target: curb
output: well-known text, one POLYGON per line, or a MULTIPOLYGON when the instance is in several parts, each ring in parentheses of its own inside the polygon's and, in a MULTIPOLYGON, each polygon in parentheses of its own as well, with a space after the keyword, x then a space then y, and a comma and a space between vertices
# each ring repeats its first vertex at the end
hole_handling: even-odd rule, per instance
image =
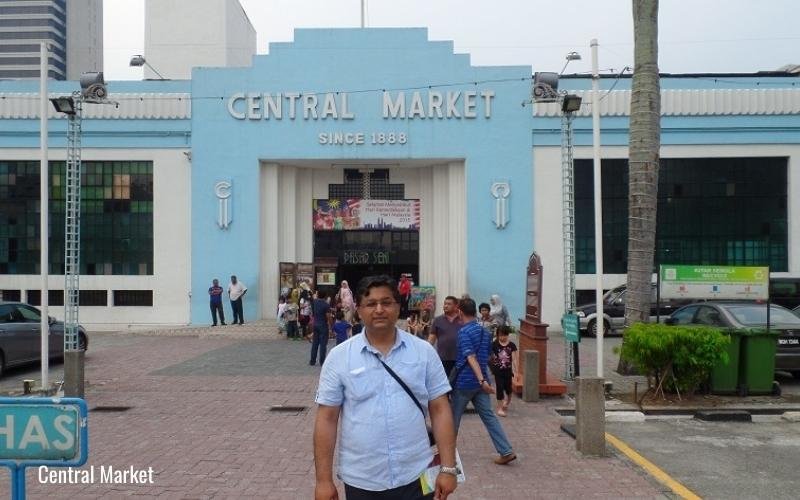
MULTIPOLYGON (((704 409, 697 408, 691 409, 653 411, 605 410, 605 421, 615 423, 641 423, 651 420, 658 420, 672 418, 680 418, 693 419, 712 422, 753 422, 753 417, 766 416, 778 417, 787 422, 800 422, 800 412, 793 408, 721 409, 704 409)), ((571 408, 557 408, 553 410, 566 422, 575 422, 575 410, 571 408)), ((569 433, 562 425, 562 430, 569 433)))

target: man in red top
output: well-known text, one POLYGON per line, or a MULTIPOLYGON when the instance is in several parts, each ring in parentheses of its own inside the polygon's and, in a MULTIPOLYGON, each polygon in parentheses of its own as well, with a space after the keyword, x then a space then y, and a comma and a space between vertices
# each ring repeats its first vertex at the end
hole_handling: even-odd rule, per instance
POLYGON ((400 294, 401 298, 401 304, 400 317, 405 319, 408 315, 408 308, 409 300, 411 292, 411 282, 406 274, 402 274, 398 286, 398 290, 400 294))

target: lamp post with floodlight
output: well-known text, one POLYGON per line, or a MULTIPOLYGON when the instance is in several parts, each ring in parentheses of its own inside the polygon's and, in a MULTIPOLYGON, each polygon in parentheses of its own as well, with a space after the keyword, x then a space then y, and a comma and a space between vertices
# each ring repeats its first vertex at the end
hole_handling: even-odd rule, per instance
POLYGON ((84 397, 84 352, 79 340, 79 288, 80 266, 80 226, 82 113, 84 103, 109 104, 106 88, 102 72, 82 73, 80 80, 81 89, 68 96, 61 96, 50 99, 56 111, 65 114, 68 119, 67 150, 65 193, 65 288, 64 306, 65 310, 64 327, 64 395, 68 397, 84 397))

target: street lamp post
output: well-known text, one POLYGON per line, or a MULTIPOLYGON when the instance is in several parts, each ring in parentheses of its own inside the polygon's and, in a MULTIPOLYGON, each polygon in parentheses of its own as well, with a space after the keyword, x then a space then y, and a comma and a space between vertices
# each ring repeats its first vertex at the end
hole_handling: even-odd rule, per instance
MULTIPOLYGON (((562 235, 563 253, 564 317, 575 312, 576 303, 575 280, 575 217, 573 125, 574 113, 580 109, 582 102, 581 96, 558 90, 559 79, 571 61, 582 60, 579 53, 572 51, 565 55, 566 61, 560 73, 543 72, 534 74, 533 101, 543 103, 559 103, 562 115, 561 140, 562 184, 562 235)), ((565 380, 571 380, 580 373, 578 344, 565 338, 565 380)))
MULTIPOLYGON (((561 134, 562 180, 562 229, 564 285, 564 314, 575 314, 576 296, 575 275, 576 271, 575 226, 574 152, 573 127, 574 113, 580 109, 582 99, 578 95, 562 93, 561 98, 562 124, 561 134)), ((571 380, 580 375, 579 348, 577 343, 565 338, 565 380, 571 380)))
POLYGON ((109 104, 105 85, 102 73, 83 73, 80 79, 81 92, 76 91, 70 96, 64 96, 51 99, 56 111, 66 114, 68 118, 67 151, 65 198, 65 291, 64 305, 65 309, 64 330, 64 395, 68 397, 84 397, 84 351, 79 344, 80 215, 81 187, 81 165, 82 112, 84 103, 109 104))
POLYGON ((71 96, 50 99, 57 111, 66 114, 68 121, 65 196, 65 289, 64 306, 65 310, 64 325, 64 395, 68 397, 84 397, 84 352, 78 349, 79 297, 80 257, 80 216, 81 164, 81 134, 83 98, 80 92, 76 92, 71 96))

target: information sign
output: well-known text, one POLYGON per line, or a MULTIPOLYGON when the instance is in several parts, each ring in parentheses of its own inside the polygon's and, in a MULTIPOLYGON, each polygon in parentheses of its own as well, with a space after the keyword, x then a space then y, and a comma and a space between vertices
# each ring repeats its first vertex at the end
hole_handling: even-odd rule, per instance
POLYGON ((714 299, 767 300, 769 296, 769 267, 740 266, 660 265, 660 298, 714 299))
POLYGON ((579 318, 576 314, 567 313, 562 316, 562 325, 566 341, 578 343, 580 342, 580 331, 579 318))

